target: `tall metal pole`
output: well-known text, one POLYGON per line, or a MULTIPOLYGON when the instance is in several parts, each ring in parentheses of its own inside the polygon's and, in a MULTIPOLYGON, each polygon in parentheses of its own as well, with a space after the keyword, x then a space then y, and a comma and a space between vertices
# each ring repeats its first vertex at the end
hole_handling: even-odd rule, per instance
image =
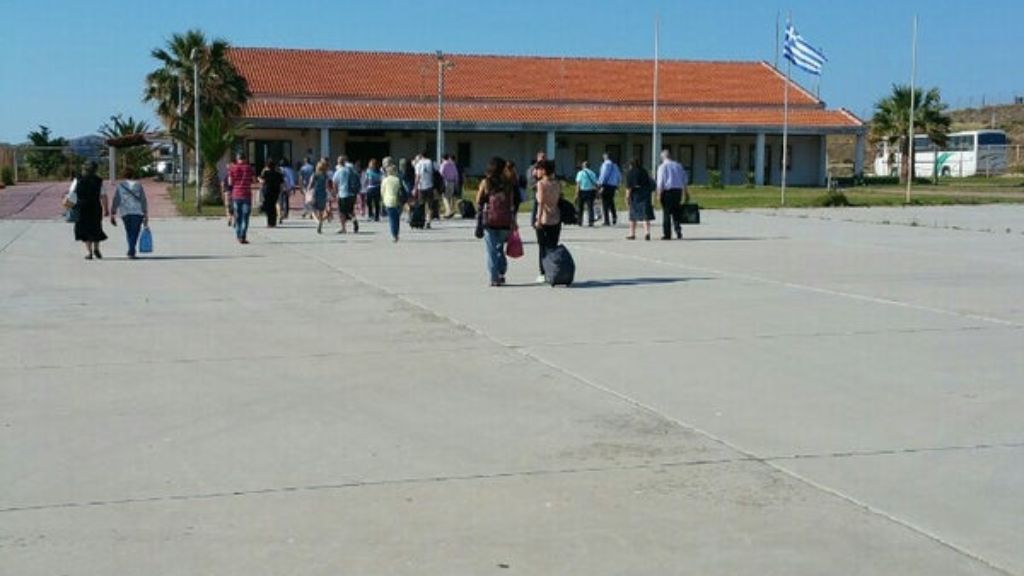
POLYGON ((444 72, 444 57, 441 51, 436 52, 438 68, 438 102, 436 136, 436 145, 435 160, 439 160, 443 152, 444 147, 443 140, 443 96, 444 86, 443 82, 444 72))
MULTIPOLYGON (((181 195, 181 203, 184 204, 185 200, 185 180, 184 161, 185 157, 184 144, 183 140, 177 139, 176 144, 178 155, 178 163, 176 167, 181 173, 180 191, 181 195)), ((183 111, 183 100, 182 77, 179 72, 178 79, 178 95, 177 118, 178 127, 181 127, 183 111)), ((174 171, 172 167, 171 175, 173 179, 174 171)))
POLYGON ((916 60, 917 20, 916 13, 913 19, 912 48, 912 61, 910 85, 910 101, 907 156, 904 160, 907 166, 907 185, 905 198, 905 202, 909 204, 911 200, 911 191, 913 180, 915 152, 914 149, 914 119, 916 104, 915 100, 916 60))
POLYGON ((784 92, 784 121, 783 132, 782 155, 781 182, 781 197, 780 204, 785 207, 785 198, 787 178, 787 172, 786 168, 788 160, 788 131, 789 109, 789 89, 791 70, 791 61, 787 58, 787 67, 784 92))
POLYGON ((659 47, 660 25, 660 14, 656 14, 655 23, 654 48, 653 94, 652 97, 652 133, 651 156, 652 159, 651 168, 652 173, 657 170, 659 153, 658 122, 658 99, 659 77, 659 47))
POLYGON ((196 204, 195 204, 197 215, 201 210, 201 172, 200 149, 200 130, 199 107, 200 103, 199 96, 199 53, 198 49, 193 49, 191 54, 192 58, 194 76, 193 80, 194 100, 194 119, 195 141, 195 158, 196 180, 196 204))

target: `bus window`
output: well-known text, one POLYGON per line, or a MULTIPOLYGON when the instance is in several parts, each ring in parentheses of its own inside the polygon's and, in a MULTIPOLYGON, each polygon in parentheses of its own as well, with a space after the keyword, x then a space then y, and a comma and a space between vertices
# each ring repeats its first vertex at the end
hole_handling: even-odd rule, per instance
POLYGON ((1007 136, 1003 133, 980 133, 978 136, 979 146, 994 145, 1001 146, 1007 144, 1007 136))

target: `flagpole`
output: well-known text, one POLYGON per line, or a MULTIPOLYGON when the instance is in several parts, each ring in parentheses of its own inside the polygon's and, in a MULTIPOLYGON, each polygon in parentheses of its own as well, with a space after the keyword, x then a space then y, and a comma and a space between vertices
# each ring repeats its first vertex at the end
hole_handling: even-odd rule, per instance
POLYGON ((780 49, 780 11, 777 10, 776 16, 775 27, 775 43, 774 66, 776 70, 778 70, 780 49))
POLYGON ((781 205, 785 207, 785 197, 787 178, 786 168, 788 159, 788 130, 789 108, 789 90, 791 70, 791 62, 787 58, 787 67, 784 92, 784 120, 783 133, 782 156, 781 181, 781 205))
POLYGON ((911 192, 913 180, 914 166, 914 124, 915 100, 916 58, 917 26, 917 15, 915 14, 913 20, 912 45, 912 60, 910 86, 910 102, 907 156, 904 160, 907 164, 907 184, 905 201, 908 205, 911 200, 911 192))
POLYGON ((659 77, 659 48, 660 26, 660 13, 656 13, 655 21, 654 52, 653 87, 652 104, 652 133, 651 156, 652 160, 651 169, 652 172, 656 171, 659 152, 658 147, 658 99, 659 77))

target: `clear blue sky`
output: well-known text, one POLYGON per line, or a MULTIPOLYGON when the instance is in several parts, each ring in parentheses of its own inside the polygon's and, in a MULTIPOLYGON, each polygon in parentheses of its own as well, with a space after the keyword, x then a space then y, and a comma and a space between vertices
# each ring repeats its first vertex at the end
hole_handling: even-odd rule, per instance
MULTIPOLYGON (((653 19, 661 12, 663 59, 774 60, 776 13, 790 14, 800 33, 829 56, 820 94, 830 107, 844 107, 865 118, 870 115, 873 103, 895 83, 909 80, 912 16, 920 15, 918 84, 939 87, 945 100, 955 108, 1009 100, 1024 93, 1019 37, 1024 10, 1021 0, 992 0, 977 3, 960 0, 861 0, 854 2, 731 0, 704 2, 672 0, 573 1, 545 0, 379 0, 371 3, 331 0, 224 2, 217 0, 176 0, 172 2, 49 0, 5 0, 0 28, 0 142, 21 142, 39 123, 49 126, 56 135, 72 137, 93 133, 111 115, 119 112, 152 120, 152 109, 141 102, 144 76, 156 66, 149 52, 175 33, 196 27, 239 46, 514 54, 650 58, 653 54, 653 19)), ((813 89, 813 78, 797 71, 796 80, 813 89)))

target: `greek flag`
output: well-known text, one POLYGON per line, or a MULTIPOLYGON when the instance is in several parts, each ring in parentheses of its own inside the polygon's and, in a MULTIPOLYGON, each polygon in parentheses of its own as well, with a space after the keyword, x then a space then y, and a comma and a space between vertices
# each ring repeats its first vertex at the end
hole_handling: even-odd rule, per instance
POLYGON ((785 40, 783 50, 784 57, 797 66, 807 72, 816 75, 821 75, 823 65, 827 60, 823 53, 806 42, 797 32, 790 22, 786 27, 785 40))

